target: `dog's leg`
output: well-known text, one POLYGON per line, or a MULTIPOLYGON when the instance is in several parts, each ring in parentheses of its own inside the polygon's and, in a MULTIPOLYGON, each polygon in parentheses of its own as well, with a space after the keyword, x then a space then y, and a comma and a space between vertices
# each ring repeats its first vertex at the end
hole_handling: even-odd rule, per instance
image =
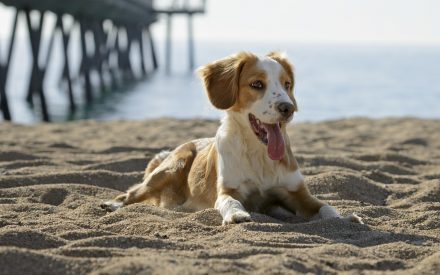
POLYGON ((186 177, 196 153, 194 143, 188 143, 180 146, 171 153, 167 151, 162 152, 154 157, 150 162, 147 168, 143 182, 132 187, 124 194, 118 196, 114 199, 101 204, 101 207, 108 211, 114 211, 126 205, 141 202, 148 200, 148 203, 156 206, 169 206, 168 202, 164 201, 164 205, 161 204, 161 192, 166 184, 172 184, 181 181, 181 179, 186 177))
POLYGON ((127 205, 144 201, 149 197, 150 197, 161 188, 163 184, 167 182, 167 180, 170 175, 165 167, 159 167, 147 176, 142 183, 133 186, 124 194, 118 195, 115 199, 107 201, 101 204, 102 208, 108 211, 114 211, 126 205, 127 205))
POLYGON ((119 195, 112 200, 107 201, 101 204, 102 208, 108 211, 114 211, 126 205, 143 201, 148 197, 154 193, 158 188, 160 188, 167 179, 172 173, 166 173, 175 167, 170 167, 170 163, 163 164, 163 160, 169 155, 169 152, 162 152, 155 156, 149 163, 145 172, 144 182, 135 185, 128 189, 127 193, 119 195))
POLYGON ((115 199, 107 201, 104 202, 100 204, 101 208, 109 212, 117 211, 116 210, 124 206, 124 201, 127 195, 125 194, 120 194, 122 195, 118 195, 115 199))
POLYGON ((293 191, 288 191, 286 190, 280 193, 278 193, 282 203, 286 208, 300 216, 310 220, 317 219, 340 218, 347 221, 357 223, 363 223, 360 217, 358 217, 355 213, 345 217, 341 216, 335 208, 321 201, 315 197, 311 195, 306 185, 303 183, 298 186, 297 190, 293 191))
POLYGON ((229 189, 223 188, 219 194, 215 203, 215 208, 219 211, 222 216, 223 220, 223 225, 235 223, 247 222, 251 221, 251 217, 249 213, 245 209, 239 200, 240 197, 237 190, 233 189, 229 189))

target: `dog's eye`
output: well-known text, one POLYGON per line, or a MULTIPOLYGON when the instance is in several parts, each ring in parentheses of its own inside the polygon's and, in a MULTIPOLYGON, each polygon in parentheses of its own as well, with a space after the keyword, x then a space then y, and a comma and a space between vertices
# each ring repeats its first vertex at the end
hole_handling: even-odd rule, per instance
POLYGON ((286 90, 290 90, 291 84, 290 82, 286 81, 284 85, 284 87, 286 90))
POLYGON ((258 80, 253 82, 250 84, 250 88, 251 87, 254 89, 258 90, 262 90, 264 88, 264 84, 262 83, 263 82, 258 80))

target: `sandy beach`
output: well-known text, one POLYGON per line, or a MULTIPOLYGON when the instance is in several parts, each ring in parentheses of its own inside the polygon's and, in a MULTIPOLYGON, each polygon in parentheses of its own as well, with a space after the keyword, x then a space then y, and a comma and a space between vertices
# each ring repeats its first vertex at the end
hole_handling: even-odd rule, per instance
POLYGON ((252 212, 253 222, 235 225, 221 226, 221 216, 213 209, 192 213, 168 210, 141 204, 132 205, 108 214, 98 206, 101 202, 123 192, 130 186, 141 181, 145 166, 155 153, 195 138, 214 136, 218 121, 161 119, 145 121, 128 121, 108 122, 82 121, 63 124, 48 124, 29 126, 0 123, 0 274, 212 274, 219 273, 252 274, 316 273, 381 274, 440 274, 440 120, 400 119, 385 119, 375 120, 357 118, 319 123, 293 123, 289 129, 294 152, 313 194, 335 206, 344 214, 355 212, 364 219, 365 225, 345 223, 336 219, 308 222, 298 218, 278 219, 252 212))

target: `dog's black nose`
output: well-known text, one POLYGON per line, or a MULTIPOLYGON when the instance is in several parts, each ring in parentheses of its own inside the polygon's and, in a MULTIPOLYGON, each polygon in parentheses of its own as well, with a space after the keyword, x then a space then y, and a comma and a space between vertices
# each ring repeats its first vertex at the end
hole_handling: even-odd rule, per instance
POLYGON ((286 102, 279 102, 276 107, 279 112, 283 117, 287 118, 291 116, 294 111, 294 105, 290 103, 286 102))

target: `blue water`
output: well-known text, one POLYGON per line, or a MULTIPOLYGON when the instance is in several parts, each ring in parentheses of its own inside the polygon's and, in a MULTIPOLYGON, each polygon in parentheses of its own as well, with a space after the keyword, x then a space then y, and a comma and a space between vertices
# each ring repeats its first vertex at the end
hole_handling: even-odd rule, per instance
MULTIPOLYGON (((252 51, 261 54, 274 50, 281 50, 286 52, 296 66, 296 83, 295 92, 300 110, 296 117, 297 121, 318 121, 358 116, 375 118, 388 117, 401 117, 440 118, 440 47, 415 47, 320 45, 306 45, 287 43, 229 43, 197 42, 196 47, 197 66, 242 50, 252 51)), ((90 110, 80 112, 75 118, 91 118, 104 120, 117 119, 141 119, 162 117, 195 118, 219 118, 222 114, 210 105, 204 93, 199 79, 194 73, 188 72, 186 43, 176 43, 173 49, 173 71, 169 76, 161 70, 152 75, 146 80, 106 96, 90 110)), ((27 79, 24 75, 28 71, 15 68, 15 81, 8 81, 8 94, 13 89, 15 94, 11 97, 15 122, 32 123, 40 120, 23 102, 26 84, 22 80, 27 79)), ((55 64, 50 71, 46 86, 51 99, 49 104, 56 120, 70 119, 66 112, 67 108, 66 93, 60 90, 56 80, 60 73, 59 65, 55 64)), ((162 44, 157 43, 159 62, 163 64, 162 44)), ((82 97, 82 92, 78 88, 76 96, 79 101, 82 97)), ((22 58, 26 59, 27 53, 23 53, 22 58)), ((62 54, 53 54, 56 58, 62 54)))

